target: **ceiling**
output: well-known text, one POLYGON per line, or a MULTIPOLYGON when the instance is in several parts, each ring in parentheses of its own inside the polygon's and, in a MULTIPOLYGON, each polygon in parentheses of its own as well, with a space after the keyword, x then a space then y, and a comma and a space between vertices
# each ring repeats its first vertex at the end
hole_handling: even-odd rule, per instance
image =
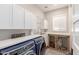
POLYGON ((47 12, 53 10, 65 7, 69 6, 66 4, 37 4, 36 6, 40 8, 43 12, 47 12))

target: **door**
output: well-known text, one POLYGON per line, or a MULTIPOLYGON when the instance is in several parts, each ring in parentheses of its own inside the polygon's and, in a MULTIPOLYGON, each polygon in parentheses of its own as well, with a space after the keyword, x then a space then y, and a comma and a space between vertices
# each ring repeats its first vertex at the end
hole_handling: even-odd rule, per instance
POLYGON ((79 55, 79 20, 78 20, 74 22, 73 25, 73 54, 78 55, 79 55))
POLYGON ((22 6, 17 5, 13 5, 13 19, 12 24, 13 22, 12 26, 13 24, 12 28, 15 29, 24 29, 24 8, 20 7, 22 6))
POLYGON ((72 29, 73 35, 73 41, 72 46, 73 50, 73 54, 78 55, 79 55, 79 5, 77 4, 75 5, 73 5, 73 31, 72 29))
POLYGON ((10 22, 12 18, 12 5, 10 4, 0 4, 0 29, 10 29, 10 22))

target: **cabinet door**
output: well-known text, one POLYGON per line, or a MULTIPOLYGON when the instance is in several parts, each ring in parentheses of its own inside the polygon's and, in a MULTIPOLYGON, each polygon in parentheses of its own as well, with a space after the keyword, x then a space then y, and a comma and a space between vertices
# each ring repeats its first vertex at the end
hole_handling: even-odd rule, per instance
POLYGON ((25 29, 33 29, 35 24, 34 22, 35 22, 34 16, 33 15, 30 11, 26 10, 25 11, 25 29))
POLYGON ((12 16, 11 13, 12 15, 11 9, 12 11, 12 6, 9 4, 10 5, 6 4, 0 4, 0 29, 10 29, 10 20, 12 19, 11 16, 12 16))
POLYGON ((32 16, 32 29, 37 29, 38 24, 37 23, 37 18, 33 13, 32 16))
POLYGON ((20 7, 22 6, 17 5, 13 5, 13 27, 12 25, 13 29, 24 29, 24 8, 20 7))

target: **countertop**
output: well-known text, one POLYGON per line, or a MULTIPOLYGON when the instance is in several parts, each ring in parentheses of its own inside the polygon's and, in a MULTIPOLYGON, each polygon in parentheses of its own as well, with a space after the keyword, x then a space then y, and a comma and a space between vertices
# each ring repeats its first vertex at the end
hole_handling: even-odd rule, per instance
POLYGON ((0 49, 1 49, 14 45, 19 43, 22 42, 35 38, 40 36, 42 35, 29 35, 31 36, 26 36, 13 39, 8 39, 0 41, 0 49))
POLYGON ((50 34, 59 35, 66 35, 70 36, 70 33, 55 33, 49 32, 46 34, 50 34))

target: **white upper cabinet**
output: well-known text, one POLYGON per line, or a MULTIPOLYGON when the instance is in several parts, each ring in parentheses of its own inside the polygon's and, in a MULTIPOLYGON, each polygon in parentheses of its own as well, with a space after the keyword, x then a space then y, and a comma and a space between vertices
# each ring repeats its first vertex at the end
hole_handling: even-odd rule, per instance
POLYGON ((10 5, 6 4, 0 4, 0 29, 10 29, 10 21, 12 18, 11 19, 12 11, 12 5, 8 4, 10 5))
POLYGON ((36 15, 32 14, 32 29, 37 29, 37 25, 38 27, 37 23, 37 19, 36 15))
POLYGON ((24 8, 20 7, 22 6, 17 5, 13 5, 13 14, 12 27, 14 29, 24 29, 24 8))
POLYGON ((25 29, 35 29, 36 27, 36 20, 37 20, 35 16, 33 16, 35 15, 30 12, 31 11, 25 10, 25 29))
POLYGON ((22 7, 23 6, 19 5, 14 4, 16 5, 10 4, 1 4, 0 7, 0 29, 36 29, 40 28, 40 25, 38 24, 42 24, 40 22, 40 17, 37 17, 37 15, 27 9, 22 7))

